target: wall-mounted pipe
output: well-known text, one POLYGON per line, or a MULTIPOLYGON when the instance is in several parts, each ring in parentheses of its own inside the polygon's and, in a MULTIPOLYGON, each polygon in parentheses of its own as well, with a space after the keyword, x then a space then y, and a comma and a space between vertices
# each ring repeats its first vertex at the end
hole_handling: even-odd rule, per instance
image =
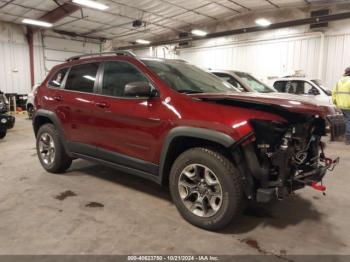
POLYGON ((35 81, 34 64, 34 34, 31 28, 32 27, 27 27, 27 32, 26 37, 28 42, 29 52, 30 71, 31 85, 31 89, 34 85, 35 81))

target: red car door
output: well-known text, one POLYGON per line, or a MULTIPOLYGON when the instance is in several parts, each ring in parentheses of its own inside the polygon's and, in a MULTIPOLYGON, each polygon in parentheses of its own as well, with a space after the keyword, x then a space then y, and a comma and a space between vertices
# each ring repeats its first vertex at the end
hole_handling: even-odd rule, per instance
MULTIPOLYGON (((154 163, 157 163, 155 148, 159 147, 158 143, 160 134, 161 126, 166 123, 162 119, 166 119, 164 107, 159 97, 149 98, 124 97, 124 89, 126 84, 134 82, 150 82, 135 66, 128 62, 124 61, 110 61, 104 63, 104 71, 101 77, 100 95, 96 97, 96 102, 94 112, 96 122, 97 134, 97 145, 102 155, 101 157, 113 162, 118 162, 119 157, 123 161, 128 162, 128 157, 154 163)), ((133 164, 132 160, 129 164, 133 164)))
POLYGON ((95 104, 94 100, 95 96, 94 92, 96 87, 96 80, 99 63, 85 63, 87 64, 82 64, 71 67, 65 83, 64 90, 60 91, 59 99, 61 100, 57 108, 57 114, 61 116, 65 116, 63 122, 65 122, 65 128, 67 131, 67 138, 73 151, 80 151, 79 149, 87 151, 89 146, 94 147, 96 140, 93 125, 94 121, 92 113, 95 104))

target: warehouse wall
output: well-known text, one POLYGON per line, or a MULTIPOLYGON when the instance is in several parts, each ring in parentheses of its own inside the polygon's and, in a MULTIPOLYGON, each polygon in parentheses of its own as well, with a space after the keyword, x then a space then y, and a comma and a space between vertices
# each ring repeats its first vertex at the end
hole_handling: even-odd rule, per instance
MULTIPOLYGON (((205 68, 230 69, 246 71, 252 73, 265 82, 272 84, 276 78, 291 74, 298 70, 303 70, 307 77, 321 79, 330 90, 343 73, 345 68, 350 65, 350 19, 329 23, 328 29, 310 30, 309 26, 302 26, 245 34, 192 42, 192 46, 187 48, 179 49, 173 45, 161 46, 153 49, 135 50, 136 54, 165 58, 177 58, 184 59, 201 67, 205 68)), ((238 18, 209 26, 204 29, 210 32, 218 32, 236 28, 255 26, 254 20, 259 17, 270 17, 274 22, 304 18, 310 15, 310 8, 280 10, 276 13, 272 11, 260 13, 249 13, 238 18)), ((350 10, 350 4, 344 5, 331 6, 333 14, 350 10)))
POLYGON ((265 33, 244 35, 197 42, 194 47, 185 49, 177 50, 178 57, 189 61, 204 68, 232 69, 245 71, 253 73, 258 77, 268 83, 272 83, 274 78, 292 74, 297 70, 303 70, 307 77, 321 79, 328 88, 332 88, 337 80, 341 77, 346 67, 350 65, 350 51, 348 47, 350 46, 350 26, 346 23, 337 22, 332 24, 332 27, 322 32, 307 32, 306 27, 302 27, 268 31, 265 33), (333 29, 337 27, 338 33, 333 29))
POLYGON ((22 27, 0 22, 0 90, 6 93, 27 93, 30 87, 29 54, 27 42, 24 32, 22 27))
MULTIPOLYGON (((0 90, 6 93, 10 93, 27 94, 31 89, 29 57, 29 50, 27 41, 25 35, 25 30, 24 26, 0 22, 0 80, 0 90)), ((76 39, 66 39, 47 30, 45 33, 36 33, 34 39, 34 61, 35 83, 40 83, 45 77, 52 67, 65 61, 69 57, 77 55, 101 51, 101 44, 96 42, 89 42, 76 39)))
POLYGON ((36 82, 40 82, 46 75, 53 66, 63 63, 66 59, 70 57, 84 54, 100 52, 101 50, 101 43, 88 42, 77 39, 66 39, 61 36, 48 32, 44 32, 46 33, 36 35, 41 39, 37 40, 36 49, 35 47, 37 60, 36 64, 37 72, 36 82))

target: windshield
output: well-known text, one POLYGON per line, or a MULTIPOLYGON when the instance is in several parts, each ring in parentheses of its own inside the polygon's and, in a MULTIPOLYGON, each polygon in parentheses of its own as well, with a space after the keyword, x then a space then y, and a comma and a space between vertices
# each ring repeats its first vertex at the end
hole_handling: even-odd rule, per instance
POLYGON ((218 93, 235 92, 239 92, 236 88, 212 74, 206 72, 195 66, 182 61, 176 60, 167 60, 147 59, 141 60, 164 81, 170 87, 178 92, 190 94, 191 93, 218 93))
POLYGON ((332 94, 331 90, 330 90, 325 87, 324 86, 322 82, 320 81, 322 80, 314 79, 315 80, 310 80, 319 87, 323 92, 329 96, 333 95, 332 94))
POLYGON ((247 73, 239 72, 235 72, 235 74, 239 77, 248 85, 257 92, 262 93, 266 93, 277 92, 273 88, 268 86, 257 79, 255 78, 251 75, 247 73))

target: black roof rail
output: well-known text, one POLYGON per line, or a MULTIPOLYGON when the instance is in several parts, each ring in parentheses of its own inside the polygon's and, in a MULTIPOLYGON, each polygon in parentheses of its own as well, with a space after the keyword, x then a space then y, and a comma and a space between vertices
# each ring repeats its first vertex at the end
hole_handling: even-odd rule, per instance
POLYGON ((136 56, 132 51, 128 50, 115 50, 117 51, 112 51, 96 53, 85 54, 71 57, 65 60, 68 62, 81 59, 82 58, 98 56, 110 55, 123 56, 136 57, 136 56))

